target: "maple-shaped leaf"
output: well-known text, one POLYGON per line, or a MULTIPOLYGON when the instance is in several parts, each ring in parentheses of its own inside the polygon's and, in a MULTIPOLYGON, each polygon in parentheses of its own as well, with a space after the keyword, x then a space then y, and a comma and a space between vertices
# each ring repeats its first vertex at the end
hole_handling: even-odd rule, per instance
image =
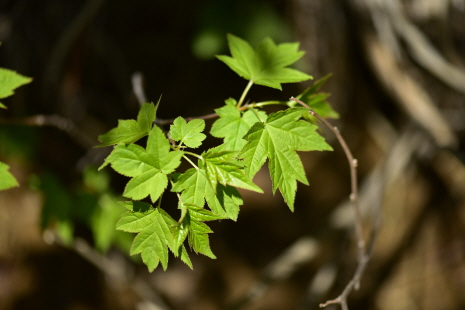
POLYGON ((205 121, 201 119, 195 119, 188 122, 182 117, 177 117, 173 123, 170 127, 170 136, 172 140, 178 141, 182 144, 184 144, 188 147, 192 148, 196 148, 200 146, 202 142, 206 137, 202 132, 205 127, 205 121))
MULTIPOLYGON (((8 97, 14 94, 14 90, 19 87, 32 81, 32 79, 28 77, 23 76, 11 70, 3 68, 0 68, 0 99, 8 97)), ((6 109, 6 106, 0 102, 0 108, 6 109)))
POLYGON ((243 139, 244 136, 252 126, 254 124, 259 121, 265 121, 267 117, 266 113, 263 111, 255 111, 259 114, 260 120, 253 111, 249 110, 245 112, 238 110, 234 100, 234 104, 228 104, 215 110, 219 117, 212 126, 210 133, 215 137, 224 138, 224 143, 222 147, 224 150, 235 151, 240 151, 247 141, 243 139))
POLYGON ((196 206, 202 209, 206 201, 212 213, 221 218, 229 218, 236 221, 239 211, 239 207, 243 202, 241 197, 237 189, 231 186, 227 185, 226 186, 219 184, 214 188, 207 175, 206 167, 201 168, 191 168, 181 175, 171 190, 177 192, 182 192, 181 197, 183 203, 196 206))
POLYGON ((10 167, 6 164, 2 162, 0 162, 0 190, 10 189, 11 188, 19 186, 18 182, 17 181, 13 175, 8 171, 10 167))
POLYGON ((139 112, 136 120, 118 120, 118 126, 112 129, 108 132, 99 136, 98 140, 103 143, 96 147, 104 147, 122 143, 132 143, 137 141, 147 135, 148 135, 153 125, 153 121, 155 120, 158 103, 156 106, 152 103, 144 103, 139 112))
POLYGON ((170 145, 168 140, 159 127, 155 126, 151 130, 147 141, 147 145, 146 149, 136 144, 121 144, 117 145, 109 156, 105 160, 105 162, 100 169, 109 163, 115 171, 121 174, 132 178, 126 186, 124 191, 123 196, 136 200, 142 199, 150 195, 152 202, 156 201, 167 187, 168 183, 167 175, 172 173, 181 164, 180 160, 184 153, 180 151, 170 151, 170 145))
POLYGON ((296 180, 308 185, 308 183, 302 163, 296 151, 327 150, 333 150, 316 131, 317 127, 307 122, 300 119, 303 113, 308 113, 308 110, 303 108, 291 108, 277 113, 270 114, 266 122, 260 122, 255 124, 244 137, 248 142, 244 147, 239 157, 244 159, 247 175, 252 178, 264 164, 268 157, 269 163, 269 169, 272 182, 273 192, 279 189, 290 209, 293 210, 295 196, 297 185, 296 180))
POLYGON ((255 50, 245 41, 233 35, 228 34, 228 44, 232 57, 223 55, 216 56, 240 76, 257 84, 282 90, 281 83, 291 83, 304 81, 312 78, 311 76, 297 70, 286 67, 294 63, 304 55, 304 51, 298 51, 299 43, 285 43, 276 45, 269 37, 262 41, 255 50))
MULTIPOLYGON (((319 92, 318 91, 321 87, 331 76, 331 73, 318 80, 311 86, 306 89, 300 94, 296 98, 304 102, 312 108, 312 110, 324 118, 339 118, 339 114, 333 109, 327 100, 330 95, 331 94, 319 92)), ((287 101, 287 106, 294 107, 299 104, 293 100, 287 101)), ((311 116, 308 117, 311 118, 311 116)))
POLYGON ((154 208, 149 204, 135 201, 125 203, 127 209, 129 206, 130 211, 123 214, 117 225, 117 230, 122 230, 127 232, 138 233, 133 242, 130 252, 131 256, 140 253, 143 261, 147 266, 151 273, 158 265, 161 262, 163 269, 166 270, 168 262, 168 250, 175 252, 173 234, 171 229, 178 223, 169 216, 166 212, 159 208, 154 208))
POLYGON ((203 222, 221 219, 222 217, 216 215, 211 212, 200 207, 189 204, 184 205, 187 209, 187 214, 182 223, 183 228, 185 231, 183 235, 184 240, 187 236, 189 244, 196 253, 200 253, 205 255, 213 259, 217 258, 216 257, 211 250, 209 242, 208 234, 214 232, 203 222))

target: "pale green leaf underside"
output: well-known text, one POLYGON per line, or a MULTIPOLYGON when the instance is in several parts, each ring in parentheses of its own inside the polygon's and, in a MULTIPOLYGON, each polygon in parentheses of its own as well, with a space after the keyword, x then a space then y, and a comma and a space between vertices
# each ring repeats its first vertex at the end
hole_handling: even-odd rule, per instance
POLYGON ((17 181, 13 175, 9 172, 9 167, 6 163, 0 162, 0 190, 4 190, 19 186, 18 182, 17 181))
POLYGON ((221 55, 216 57, 227 65, 240 76, 256 84, 281 89, 281 83, 291 83, 304 81, 312 78, 311 76, 297 70, 286 67, 294 63, 304 55, 304 51, 298 51, 299 43, 285 43, 276 45, 272 40, 268 38, 262 41, 255 50, 245 41, 229 33, 228 38, 228 43, 232 57, 221 55))
POLYGON ((244 160, 247 175, 252 178, 264 164, 267 158, 269 161, 269 170, 273 185, 273 191, 279 189, 290 209, 293 210, 297 181, 308 184, 304 169, 301 160, 295 151, 328 150, 332 149, 316 131, 317 127, 307 122, 300 120, 302 113, 307 113, 307 110, 302 108, 292 108, 287 110, 271 114, 265 123, 256 123, 244 137, 248 142, 243 149, 240 155, 244 160))

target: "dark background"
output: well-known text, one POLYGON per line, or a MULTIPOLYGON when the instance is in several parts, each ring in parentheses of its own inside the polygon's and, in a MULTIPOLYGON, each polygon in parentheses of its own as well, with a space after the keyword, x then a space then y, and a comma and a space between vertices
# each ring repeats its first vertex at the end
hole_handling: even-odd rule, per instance
MULTIPOLYGON (((255 45, 267 36, 278 42, 299 41, 306 54, 296 67, 318 78, 334 73, 322 90, 331 93, 330 101, 341 117, 331 122, 339 127, 359 163, 359 175, 366 233, 379 224, 372 258, 359 289, 349 297, 349 309, 464 309, 465 276, 465 176, 463 139, 465 131, 465 1, 428 0, 378 1, 296 0, 287 1, 241 0, 192 1, 6 0, 0 1, 0 65, 34 78, 33 82, 17 90, 14 96, 3 101, 9 109, 0 111, 0 159, 9 164, 21 187, 0 193, 0 309, 318 309, 318 304, 338 295, 350 279, 357 263, 353 234, 351 210, 346 201, 351 189, 346 157, 330 132, 324 133, 335 152, 301 154, 311 186, 299 186, 294 214, 289 211, 278 194, 273 198, 266 170, 259 173, 255 181, 265 190, 264 196, 243 191, 244 203, 238 221, 212 222, 211 246, 217 260, 193 255, 194 271, 172 257, 167 271, 146 272, 146 267, 127 258, 127 253, 114 246, 105 256, 85 246, 94 243, 89 229, 78 223, 74 247, 50 242, 49 231, 40 231, 41 209, 47 196, 33 185, 51 174, 70 192, 75 191, 87 166, 100 166, 111 148, 95 149, 98 136, 116 126, 117 120, 135 118, 139 107, 131 85, 132 74, 140 71, 148 100, 155 102, 162 96, 157 116, 163 119, 206 115, 230 97, 238 99, 247 83, 213 56, 227 53, 226 34, 231 32, 255 45), (309 255, 295 265, 277 258, 298 242, 309 255), (280 278, 272 277, 277 265, 291 268, 280 278), (258 282, 264 289, 255 295, 251 291, 258 282), (38 121, 41 114, 49 121, 44 127, 38 121), (449 67, 437 63, 437 54, 449 67)), ((297 95, 312 82, 283 86, 283 92, 255 85, 248 96, 250 101, 283 100, 297 95)), ((122 193, 126 179, 108 171, 115 193, 122 193)), ((220 142, 212 137, 208 145, 220 142)), ((168 212, 177 212, 174 206, 168 212)))

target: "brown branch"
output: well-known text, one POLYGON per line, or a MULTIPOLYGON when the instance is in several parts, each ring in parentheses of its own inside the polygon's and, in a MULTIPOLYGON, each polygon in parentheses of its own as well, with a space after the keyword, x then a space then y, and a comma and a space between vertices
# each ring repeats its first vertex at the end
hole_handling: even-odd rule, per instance
MULTIPOLYGON (((357 240, 358 254, 358 265, 353 277, 346 286, 343 291, 338 297, 323 304, 320 304, 320 307, 325 307, 330 304, 340 304, 343 310, 347 310, 347 296, 355 289, 359 289, 360 279, 364 272, 370 256, 366 251, 365 241, 363 235, 362 220, 359 202, 358 194, 357 175, 356 170, 358 162, 353 156, 345 140, 340 133, 337 127, 331 125, 329 122, 314 111, 305 103, 295 97, 291 97, 290 100, 294 101, 309 109, 309 113, 320 121, 334 133, 344 152, 349 162, 351 181, 351 189, 350 200, 352 204, 355 216, 355 227, 357 240)), ((373 236, 370 240, 370 252, 372 247, 371 245, 374 239, 373 236)))

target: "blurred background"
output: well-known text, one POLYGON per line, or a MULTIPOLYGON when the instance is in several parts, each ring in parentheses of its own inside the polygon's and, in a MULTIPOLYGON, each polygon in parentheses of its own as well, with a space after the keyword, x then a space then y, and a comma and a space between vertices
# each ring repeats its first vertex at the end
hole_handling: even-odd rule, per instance
MULTIPOLYGON (((166 272, 158 268, 151 275, 137 257, 129 258, 127 254, 133 235, 115 232, 114 225, 123 210, 115 203, 128 180, 107 169, 95 172, 112 148, 95 148, 98 136, 116 126, 118 120, 135 118, 140 107, 131 82, 134 76, 142 76, 147 99, 155 102, 162 96, 157 116, 164 119, 208 115, 229 97, 238 98, 247 83, 213 56, 227 53, 226 33, 233 33, 255 45, 267 36, 279 43, 299 41, 306 54, 296 67, 318 79, 333 74, 321 91, 332 93, 329 101, 341 117, 330 121, 340 129, 359 164, 360 197, 366 237, 375 232, 372 256, 358 290, 349 295, 349 309, 465 309, 465 140, 465 0, 193 0, 187 1, 123 0, 1 0, 0 5, 0 65, 33 78, 33 82, 18 89, 14 96, 3 101, 9 110, 0 110, 0 160, 8 164, 21 187, 0 192, 0 309, 141 309, 319 309, 319 304, 339 295, 358 266, 352 214, 348 201, 350 182, 348 162, 332 134, 321 128, 335 152, 301 154, 311 186, 299 186, 294 213, 290 212, 278 193, 273 197, 266 169, 254 179, 266 192, 262 195, 242 191, 244 202, 238 221, 212 222, 211 246, 217 260, 192 254, 193 271, 173 257, 166 272)), ((282 92, 255 85, 249 94, 249 101, 284 100, 297 95, 313 82, 285 85, 282 92)), ((167 203, 166 211, 177 213, 176 205, 167 203)), ((211 137, 211 146, 220 141, 211 137)))

